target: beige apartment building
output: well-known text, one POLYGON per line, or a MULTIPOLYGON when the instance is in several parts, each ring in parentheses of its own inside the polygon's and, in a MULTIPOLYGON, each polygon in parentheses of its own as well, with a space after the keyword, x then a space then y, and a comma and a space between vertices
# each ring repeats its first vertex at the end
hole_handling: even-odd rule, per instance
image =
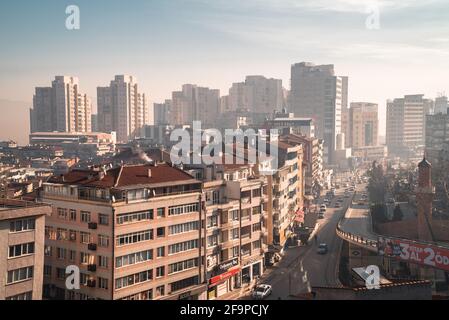
POLYGON ((355 148, 370 147, 378 146, 378 105, 374 103, 362 102, 355 102, 351 104, 349 120, 349 140, 350 142, 349 147, 355 148))
POLYGON ((204 218, 202 202, 201 183, 185 172, 166 164, 152 165, 122 166, 107 170, 74 170, 64 176, 54 177, 44 184, 41 199, 53 205, 53 212, 46 225, 44 280, 44 296, 54 299, 124 299, 128 300, 169 299, 206 299, 206 283, 204 266, 206 239, 201 228, 204 218), (80 266, 80 290, 68 290, 65 285, 66 277, 66 267, 71 265, 80 266))
POLYGON ((203 191, 205 202, 206 226, 206 263, 208 284, 208 299, 220 298, 227 293, 245 286, 251 285, 255 279, 264 273, 264 260, 267 249, 266 228, 267 209, 265 200, 267 193, 267 181, 264 177, 256 178, 253 165, 249 164, 218 165, 213 174, 215 178, 210 181, 204 181, 203 191))
POLYGON ((0 300, 41 300, 42 296, 44 253, 44 232, 46 216, 51 213, 51 206, 44 204, 40 204, 18 200, 0 199, 0 300))

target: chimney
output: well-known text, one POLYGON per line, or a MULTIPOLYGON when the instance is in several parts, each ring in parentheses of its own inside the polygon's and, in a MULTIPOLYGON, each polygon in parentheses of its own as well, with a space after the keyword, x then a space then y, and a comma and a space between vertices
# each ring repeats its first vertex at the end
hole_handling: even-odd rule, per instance
POLYGON ((148 178, 151 178, 152 177, 152 173, 151 169, 148 169, 148 178))

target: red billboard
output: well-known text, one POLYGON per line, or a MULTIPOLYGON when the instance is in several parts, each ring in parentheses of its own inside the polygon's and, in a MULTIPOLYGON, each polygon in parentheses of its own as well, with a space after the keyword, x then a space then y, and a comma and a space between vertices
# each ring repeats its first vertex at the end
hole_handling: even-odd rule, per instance
POLYGON ((399 259, 406 262, 414 263, 439 269, 449 271, 449 249, 443 248, 435 245, 415 242, 401 239, 395 239, 379 237, 378 242, 378 251, 379 255, 383 255, 399 259))

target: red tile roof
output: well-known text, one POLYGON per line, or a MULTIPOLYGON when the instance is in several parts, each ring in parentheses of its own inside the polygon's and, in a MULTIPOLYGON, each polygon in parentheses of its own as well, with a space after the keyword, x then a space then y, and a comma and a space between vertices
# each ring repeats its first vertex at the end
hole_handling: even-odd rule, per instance
POLYGON ((83 170, 75 169, 64 175, 52 177, 49 181, 51 183, 71 184, 104 188, 118 188, 136 185, 145 185, 165 183, 173 183, 183 181, 187 181, 190 183, 198 182, 189 174, 175 167, 165 164, 158 164, 157 166, 151 165, 122 166, 108 170, 102 178, 102 171, 88 170, 83 170), (151 170, 151 177, 149 177, 149 170, 151 170))

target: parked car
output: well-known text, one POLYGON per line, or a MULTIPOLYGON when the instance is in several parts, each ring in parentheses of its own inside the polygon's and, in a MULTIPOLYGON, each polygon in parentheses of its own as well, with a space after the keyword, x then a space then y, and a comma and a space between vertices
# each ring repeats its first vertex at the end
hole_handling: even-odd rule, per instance
POLYGON ((270 285, 264 284, 260 284, 253 289, 252 294, 252 298, 257 299, 263 299, 271 295, 272 291, 272 286, 270 285))
POLYGON ((328 253, 328 245, 326 243, 322 243, 318 246, 317 253, 320 254, 324 254, 328 253))

